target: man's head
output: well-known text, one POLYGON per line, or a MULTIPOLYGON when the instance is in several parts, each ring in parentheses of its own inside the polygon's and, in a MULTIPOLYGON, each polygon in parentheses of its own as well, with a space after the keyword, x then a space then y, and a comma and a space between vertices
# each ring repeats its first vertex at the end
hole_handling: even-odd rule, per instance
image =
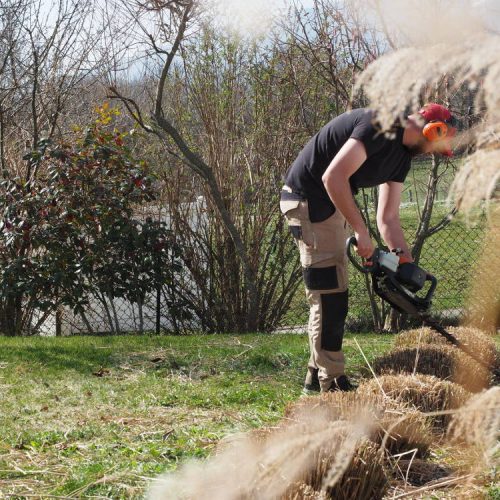
POLYGON ((438 153, 449 157, 453 155, 451 148, 451 139, 456 135, 456 130, 451 112, 445 107, 435 103, 428 103, 421 108, 417 113, 409 116, 403 139, 403 143, 408 147, 413 155, 429 153, 438 153))

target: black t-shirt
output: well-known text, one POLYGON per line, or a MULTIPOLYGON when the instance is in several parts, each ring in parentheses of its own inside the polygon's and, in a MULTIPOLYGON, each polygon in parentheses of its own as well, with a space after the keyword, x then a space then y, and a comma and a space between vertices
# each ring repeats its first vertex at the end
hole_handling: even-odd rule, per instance
POLYGON ((361 166, 349 179, 351 188, 354 193, 360 188, 371 187, 390 181, 403 182, 410 168, 411 158, 409 151, 402 143, 404 129, 400 126, 396 126, 391 138, 380 132, 374 120, 374 113, 368 109, 358 109, 341 114, 326 125, 307 143, 285 175, 285 182, 294 192, 308 200, 311 222, 322 221, 334 213, 335 208, 328 195, 322 181, 322 176, 337 153, 349 138, 359 139, 365 146, 367 158, 361 166))

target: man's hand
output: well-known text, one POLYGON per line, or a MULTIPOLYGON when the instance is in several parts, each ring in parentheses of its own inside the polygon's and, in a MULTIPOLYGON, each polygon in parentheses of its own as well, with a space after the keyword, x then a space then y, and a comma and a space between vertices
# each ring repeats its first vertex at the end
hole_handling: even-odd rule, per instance
POLYGON ((374 252, 374 247, 368 232, 368 229, 364 231, 359 233, 355 231, 355 236, 357 241, 357 245, 356 250, 359 256, 366 259, 370 258, 374 252))

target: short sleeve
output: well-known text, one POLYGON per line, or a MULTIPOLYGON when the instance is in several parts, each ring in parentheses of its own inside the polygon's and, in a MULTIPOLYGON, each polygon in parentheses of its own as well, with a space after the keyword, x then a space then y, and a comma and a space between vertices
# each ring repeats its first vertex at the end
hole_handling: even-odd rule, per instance
POLYGON ((373 123, 373 116, 372 112, 364 112, 357 121, 351 134, 350 137, 361 141, 365 146, 367 157, 369 157, 377 153, 384 146, 385 140, 384 135, 377 130, 373 123))

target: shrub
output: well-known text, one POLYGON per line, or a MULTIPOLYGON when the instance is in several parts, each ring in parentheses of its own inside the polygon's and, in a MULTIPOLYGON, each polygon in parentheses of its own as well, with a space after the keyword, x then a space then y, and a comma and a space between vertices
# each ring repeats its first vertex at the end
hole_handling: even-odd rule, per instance
POLYGON ((62 305, 69 306, 78 314, 83 314, 90 294, 127 298, 134 302, 142 302, 146 293, 169 278, 174 247, 171 236, 164 223, 149 218, 144 221, 134 220, 134 207, 153 200, 155 196, 153 180, 145 163, 136 159, 127 145, 130 136, 111 127, 114 111, 103 105, 96 121, 85 131, 76 131, 69 141, 59 144, 46 140, 39 143, 37 149, 27 154, 24 159, 31 164, 32 178, 25 182, 18 178, 6 178, 0 184, 0 330, 9 335, 35 333, 49 315, 62 305))

